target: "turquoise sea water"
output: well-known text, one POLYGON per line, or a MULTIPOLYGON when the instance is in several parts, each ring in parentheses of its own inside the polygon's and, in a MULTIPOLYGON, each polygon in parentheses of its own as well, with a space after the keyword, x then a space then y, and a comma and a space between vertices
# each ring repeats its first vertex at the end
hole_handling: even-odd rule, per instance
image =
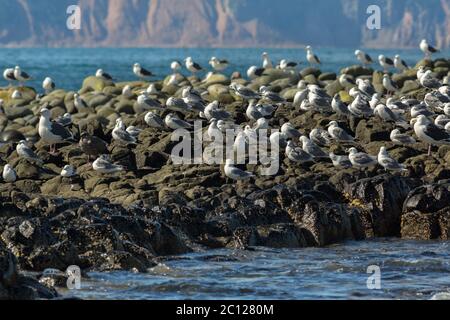
MULTIPOLYGON (((284 58, 292 61, 301 62, 303 66, 307 66, 304 49, 272 49, 268 48, 248 49, 197 49, 127 48, 96 48, 75 49, 65 48, 61 49, 47 48, 14 49, 0 48, 0 69, 19 65, 35 79, 28 83, 41 91, 41 83, 46 76, 50 76, 56 83, 58 87, 72 90, 80 88, 82 81, 86 76, 95 74, 96 70, 100 68, 109 73, 118 81, 126 81, 136 79, 132 71, 133 63, 138 62, 144 67, 151 70, 155 75, 155 79, 160 79, 171 72, 169 63, 176 59, 181 61, 188 56, 192 56, 194 60, 204 67, 209 69, 208 61, 211 56, 229 60, 231 64, 227 71, 228 75, 235 70, 245 73, 250 65, 261 65, 261 53, 267 50, 274 63, 284 58)), ((323 61, 322 70, 335 72, 346 66, 357 63, 354 54, 354 49, 315 48, 315 52, 323 61)), ((392 58, 396 54, 401 54, 404 60, 411 64, 423 57, 419 49, 403 50, 369 50, 365 51, 370 54, 374 60, 382 53, 392 58)), ((448 51, 435 56, 442 56, 449 57, 448 51)), ((0 86, 7 83, 1 78, 0 86)))
MULTIPOLYGON (((278 249, 258 248, 254 251, 216 250, 168 258, 158 266, 143 274, 127 272, 99 273, 89 273, 89 279, 83 279, 81 291, 62 291, 64 295, 92 299, 318 299, 417 299, 450 298, 450 242, 420 242, 389 239, 371 241, 349 242, 324 248, 278 249), (366 271, 369 265, 378 265, 381 269, 381 290, 368 290, 366 284, 368 275, 366 271)), ((156 74, 155 79, 160 79, 170 72, 169 64, 173 59, 181 60, 187 56, 191 56, 204 67, 208 67, 207 62, 211 56, 230 60, 231 64, 226 73, 237 71, 245 73, 249 65, 261 65, 261 52, 267 51, 274 62, 284 58, 305 64, 305 53, 303 49, 98 49, 0 49, 0 69, 19 65, 35 78, 29 84, 41 90, 41 82, 47 75, 54 79, 58 87, 75 90, 80 87, 83 79, 101 67, 118 81, 135 80, 130 66, 136 61, 156 74)), ((357 63, 353 55, 354 49, 316 48, 315 52, 321 57, 324 71, 338 71, 343 67, 357 63)), ((398 53, 411 65, 423 56, 419 50, 365 50, 375 59, 381 53, 391 57, 398 53)), ((448 51, 435 56, 449 57, 448 51)), ((7 84, 0 78, 0 87, 7 84)))

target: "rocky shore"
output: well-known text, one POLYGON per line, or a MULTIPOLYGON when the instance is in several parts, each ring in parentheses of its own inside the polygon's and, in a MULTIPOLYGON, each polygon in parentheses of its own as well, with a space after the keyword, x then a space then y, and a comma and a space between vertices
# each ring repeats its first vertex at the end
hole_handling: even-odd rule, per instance
MULTIPOLYGON (((289 73, 276 69, 265 70, 264 74, 250 81, 235 73, 232 80, 256 91, 263 84, 289 101, 276 110, 270 126, 277 127, 288 121, 301 131, 307 133, 334 120, 355 136, 358 148, 375 156, 382 145, 386 147, 391 156, 406 166, 407 171, 393 174, 378 166, 368 170, 338 169, 329 160, 318 161, 310 165, 296 164, 281 154, 280 170, 273 176, 256 176, 249 180, 236 183, 225 177, 222 166, 200 165, 173 165, 170 155, 174 143, 169 130, 151 128, 144 121, 145 114, 136 101, 138 93, 148 87, 148 82, 117 83, 92 76, 85 79, 79 93, 91 111, 83 114, 74 107, 73 92, 57 89, 46 95, 38 95, 34 88, 25 87, 0 88, 0 99, 4 100, 4 113, 0 115, 0 173, 7 163, 18 173, 16 182, 0 182, 0 298, 52 298, 58 296, 53 287, 57 282, 39 275, 47 269, 57 269, 64 272, 69 265, 77 265, 83 270, 125 270, 142 272, 158 263, 160 257, 213 248, 249 248, 253 246, 290 247, 322 246, 350 239, 362 240, 372 237, 399 237, 411 239, 450 239, 450 146, 434 147, 431 156, 427 155, 428 145, 419 142, 410 146, 395 145, 388 136, 395 126, 376 117, 343 119, 336 115, 302 110, 292 104, 299 80, 320 85, 331 97, 338 92, 344 102, 351 102, 352 98, 338 80, 339 74, 325 73, 311 66, 297 73, 289 73), (50 111, 52 120, 69 112, 73 122, 69 127, 77 141, 83 131, 107 141, 112 161, 126 168, 122 173, 104 174, 95 172, 77 143, 60 144, 56 154, 51 154, 38 135, 39 112, 44 104, 50 111), (141 129, 136 146, 123 146, 111 138, 111 133, 119 116, 126 125, 141 129), (16 149, 17 142, 25 138, 35 142, 33 149, 42 161, 42 165, 18 156, 16 149), (59 173, 67 163, 75 167, 78 175, 63 178, 59 173), (37 272, 41 281, 23 275, 17 270, 37 272), (132 96, 121 95, 126 84, 132 88, 132 96), (15 89, 22 93, 19 99, 10 98, 15 89)), ((246 104, 229 89, 230 77, 217 73, 203 80, 193 76, 186 78, 178 74, 177 85, 168 84, 169 78, 153 82, 158 92, 152 96, 164 104, 170 96, 180 97, 182 88, 187 84, 204 93, 206 101, 218 100, 240 125, 251 124, 245 116, 246 104)), ((416 76, 417 67, 424 66, 432 70, 441 79, 449 73, 450 63, 447 59, 419 61, 415 68, 391 76, 400 89, 395 97, 408 97, 422 100, 429 90, 420 86, 416 76)), ((354 65, 340 71, 354 78, 370 79, 378 93, 387 93, 382 84, 383 73, 370 68, 354 65)), ((328 151, 345 155, 345 146, 333 143, 328 151)), ((180 113, 180 117, 192 122, 194 115, 180 113)), ((247 165, 246 171, 258 172, 258 165, 247 165)), ((164 116, 169 112, 161 110, 160 115, 164 116)))

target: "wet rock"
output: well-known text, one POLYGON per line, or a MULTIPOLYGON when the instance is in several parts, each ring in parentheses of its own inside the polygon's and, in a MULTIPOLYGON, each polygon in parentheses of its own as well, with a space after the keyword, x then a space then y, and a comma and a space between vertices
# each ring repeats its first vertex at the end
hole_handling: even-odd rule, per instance
POLYGON ((347 67, 343 69, 342 69, 340 73, 350 75, 356 78, 357 77, 362 76, 366 76, 373 75, 371 74, 375 71, 371 68, 365 67, 358 65, 355 65, 347 67))

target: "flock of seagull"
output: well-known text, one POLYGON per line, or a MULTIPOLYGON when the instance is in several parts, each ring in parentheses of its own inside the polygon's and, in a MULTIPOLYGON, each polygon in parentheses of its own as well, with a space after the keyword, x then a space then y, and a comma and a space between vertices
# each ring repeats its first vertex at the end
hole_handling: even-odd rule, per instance
MULTIPOLYGON (((385 72, 382 83, 388 94, 384 97, 377 92, 369 79, 355 79, 343 73, 338 80, 354 99, 348 104, 342 101, 339 93, 332 97, 319 85, 309 84, 301 79, 297 86, 298 90, 292 102, 288 102, 277 93, 264 86, 255 91, 237 82, 229 84, 229 90, 244 101, 249 125, 244 128, 234 122, 233 115, 221 107, 218 101, 206 101, 204 92, 189 86, 183 88, 181 98, 169 97, 164 105, 157 99, 158 91, 152 83, 137 96, 137 104, 145 115, 145 122, 150 127, 162 130, 193 129, 193 124, 178 115, 192 114, 209 122, 208 133, 211 137, 217 132, 223 133, 228 129, 236 130, 234 146, 236 150, 241 144, 248 145, 250 138, 255 136, 260 129, 271 129, 269 123, 277 109, 298 107, 304 111, 313 110, 321 113, 338 115, 339 119, 380 117, 383 121, 393 123, 396 128, 390 134, 391 141, 400 145, 412 145, 416 143, 416 138, 401 131, 412 127, 417 139, 429 145, 428 155, 431 155, 431 146, 450 145, 450 89, 448 76, 440 81, 431 71, 421 66, 417 71, 417 80, 428 92, 423 101, 411 98, 395 99, 393 94, 400 91, 389 75, 388 70, 395 67, 400 73, 410 67, 397 55, 393 60, 381 54, 377 60, 385 72), (166 110, 171 111, 163 119, 158 113, 166 110), (410 113, 411 121, 406 122, 405 113, 410 113)), ((390 156, 385 147, 381 147, 376 157, 358 150, 355 138, 335 121, 330 121, 326 128, 314 128, 308 136, 288 122, 269 136, 270 145, 277 144, 290 161, 301 164, 327 159, 336 167, 364 169, 379 165, 391 172, 407 171, 406 167, 390 156), (339 155, 323 150, 334 142, 348 145, 348 155, 339 155)), ((76 142, 68 126, 72 124, 70 113, 55 120, 51 119, 50 111, 44 106, 40 111, 38 130, 41 140, 50 146, 50 153, 57 153, 56 145, 65 142, 76 142)), ((108 155, 108 143, 97 137, 82 132, 78 145, 88 158, 89 163, 94 156, 93 170, 106 174, 122 171, 124 167, 112 163, 108 155)), ((265 51, 262 55, 262 67, 251 66, 246 73, 250 80, 260 77, 268 69, 277 68, 287 72, 297 72, 298 63, 283 59, 276 66, 265 51)), ((126 127, 121 118, 116 121, 111 138, 124 146, 134 146, 138 144, 140 129, 134 126, 126 127)), ((234 180, 244 180, 254 176, 252 172, 242 170, 234 165, 233 159, 225 159, 224 174, 234 180)), ((21 141, 16 148, 18 156, 40 165, 44 164, 27 141, 21 141)), ((21 85, 32 78, 18 66, 4 70, 4 77, 10 84, 16 81, 21 85)), ((212 57, 209 62, 213 70, 205 78, 216 72, 224 71, 229 65, 228 61, 212 57)), ((74 106, 80 114, 92 111, 80 95, 74 93, 74 106)), ((178 87, 177 76, 183 65, 180 61, 173 61, 170 66, 173 72, 168 83, 178 87)), ((139 79, 146 80, 153 76, 152 72, 135 63, 132 70, 139 79)), ((190 57, 184 59, 184 67, 194 75, 204 69, 190 57)), ((5 164, 3 171, 3 181, 14 182, 18 177, 11 165, 5 164)), ((320 65, 321 61, 311 47, 306 46, 306 58, 310 65, 320 65)), ((374 63, 373 59, 361 50, 355 50, 355 57, 364 66, 374 63)), ((423 39, 419 46, 428 60, 437 51, 423 39)), ((42 85, 46 95, 55 89, 55 82, 47 76, 42 85)), ((76 175, 76 169, 66 164, 60 175, 67 178, 76 175)), ((105 80, 114 81, 111 75, 99 69, 95 75, 105 80)), ((133 97, 132 88, 128 85, 122 89, 122 96, 133 97)), ((15 90, 13 97, 21 94, 15 90)), ((4 102, 0 100, 0 108, 4 102)))

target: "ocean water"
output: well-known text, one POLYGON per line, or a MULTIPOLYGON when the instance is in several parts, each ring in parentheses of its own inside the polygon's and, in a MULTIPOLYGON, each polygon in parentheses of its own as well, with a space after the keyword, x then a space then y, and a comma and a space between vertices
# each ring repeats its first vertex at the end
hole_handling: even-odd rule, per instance
MULTIPOLYGON (((279 49, 261 48, 223 49, 159 48, 73 48, 26 48, 20 49, 0 48, 0 70, 18 65, 32 76, 34 80, 29 82, 30 85, 41 90, 41 83, 46 76, 50 76, 56 83, 58 87, 70 90, 75 90, 79 89, 85 77, 95 74, 96 70, 100 68, 109 73, 118 81, 127 81, 137 79, 132 72, 132 65, 137 62, 154 73, 156 79, 161 79, 171 72, 170 63, 174 60, 182 61, 185 57, 190 56, 206 69, 209 69, 208 60, 213 56, 231 61, 226 73, 230 74, 234 71, 238 71, 245 75, 247 68, 252 65, 261 65, 261 53, 267 51, 274 63, 284 59, 302 63, 301 67, 307 66, 304 49, 279 49)), ((343 67, 358 63, 354 56, 354 49, 316 48, 315 52, 322 60, 322 70, 336 72, 343 67)), ((407 63, 412 64, 423 57, 419 49, 397 50, 368 50, 367 51, 375 61, 380 53, 392 58, 396 54, 400 54, 407 63)), ((442 52, 435 57, 449 57, 449 52, 442 52)), ((0 86, 5 85, 3 77, 0 81, 0 86)), ((182 73, 189 74, 184 69, 182 73)))
POLYGON ((357 242, 353 241, 321 248, 278 249, 258 248, 253 251, 229 250, 215 250, 172 257, 144 273, 117 272, 99 273, 88 273, 89 279, 83 279, 80 290, 61 292, 67 297, 77 297, 86 299, 256 299, 380 299, 450 299, 450 242, 428 241, 412 241, 393 239, 378 239, 357 242), (367 285, 368 277, 374 274, 366 272, 369 266, 378 266, 380 271, 380 289, 369 289, 367 285))
MULTIPOLYGON (((253 251, 227 250, 214 250, 168 258, 158 266, 143 274, 127 272, 89 273, 89 279, 83 279, 81 290, 60 292, 67 296, 75 296, 86 299, 435 299, 450 298, 450 242, 429 241, 422 242, 393 239, 380 239, 357 242, 348 242, 323 248, 277 249, 259 248, 253 251), (371 290, 366 287, 368 265, 378 265, 381 271, 381 290, 371 290)), ((205 68, 211 55, 231 61, 227 73, 238 71, 244 74, 250 65, 261 65, 261 52, 267 51, 274 62, 284 58, 299 62, 306 67, 304 49, 157 49, 153 48, 131 49, 64 49, 34 48, 30 49, 0 49, 0 69, 19 65, 35 78, 28 83, 42 91, 41 82, 47 76, 52 77, 60 88, 76 90, 80 87, 83 79, 100 68, 111 74, 118 82, 136 79, 132 72, 132 63, 137 62, 155 73, 155 79, 161 79, 170 72, 169 64, 173 59, 181 60, 190 55, 205 68)), ((322 70, 336 72, 343 67, 357 63, 353 55, 354 49, 315 48, 315 52, 323 61, 322 70)), ((398 53, 411 65, 423 57, 418 50, 365 50, 375 59, 381 53, 391 57, 398 53)), ((443 52, 435 57, 449 57, 449 52, 443 52)), ((7 84, 0 78, 0 87, 7 84)))

